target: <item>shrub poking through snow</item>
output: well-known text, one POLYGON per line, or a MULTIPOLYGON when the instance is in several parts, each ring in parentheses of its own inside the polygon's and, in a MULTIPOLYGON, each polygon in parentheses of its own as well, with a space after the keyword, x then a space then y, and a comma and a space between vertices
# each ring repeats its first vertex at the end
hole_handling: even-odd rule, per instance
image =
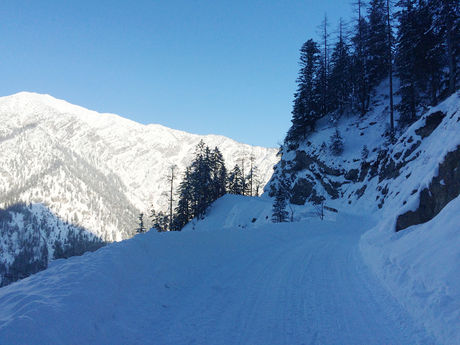
POLYGON ((344 149, 344 147, 343 138, 342 138, 338 129, 336 129, 334 134, 331 136, 330 141, 330 150, 333 155, 338 156, 342 154, 344 149))

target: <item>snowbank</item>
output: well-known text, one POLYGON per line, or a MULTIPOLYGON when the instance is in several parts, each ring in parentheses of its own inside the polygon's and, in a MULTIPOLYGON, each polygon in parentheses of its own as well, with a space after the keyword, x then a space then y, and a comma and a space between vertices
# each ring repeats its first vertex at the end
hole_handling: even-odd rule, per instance
POLYGON ((431 331, 442 344, 460 344, 460 196, 452 201, 432 220, 423 224, 414 226, 394 234, 395 220, 391 219, 383 222, 362 236, 360 247, 366 261, 388 289, 411 314, 422 322, 427 330, 431 331))

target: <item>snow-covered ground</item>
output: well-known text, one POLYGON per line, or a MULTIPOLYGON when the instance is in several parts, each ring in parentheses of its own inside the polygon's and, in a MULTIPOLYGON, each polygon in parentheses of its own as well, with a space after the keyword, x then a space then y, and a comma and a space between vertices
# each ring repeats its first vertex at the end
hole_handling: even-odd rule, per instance
POLYGON ((436 335, 441 344, 460 344, 460 196, 446 206, 435 218, 428 222, 397 233, 390 233, 394 227, 394 220, 384 221, 371 230, 363 235, 360 245, 364 258, 387 288, 412 315, 420 320, 429 331, 436 335))
MULTIPOLYGON (((316 216, 292 223, 274 224, 263 221, 272 204, 262 199, 226 196, 215 204, 208 219, 196 223, 185 231, 176 233, 157 233, 152 231, 129 240, 109 245, 93 253, 54 262, 49 269, 0 290, 0 343, 11 344, 300 344, 429 344, 440 343, 453 344, 453 337, 433 338, 432 329, 425 330, 422 320, 402 306, 389 289, 385 288, 363 261, 359 248, 360 236, 375 225, 376 220, 368 217, 339 213, 335 220, 320 221, 316 216)), ((445 320, 444 329, 450 329, 450 336, 458 336, 458 320, 445 320)), ((406 282, 395 281, 397 292, 406 282)), ((456 204, 445 212, 459 211, 456 204)), ((434 267, 418 268, 423 272, 434 267)), ((416 242, 419 247, 427 244, 416 242)))
POLYGON ((357 121, 350 118, 341 120, 345 142, 345 154, 335 161, 324 152, 315 151, 334 129, 327 126, 312 137, 313 144, 302 147, 312 155, 316 153, 336 168, 349 170, 360 165, 359 156, 364 143, 370 148, 369 160, 373 162, 381 151, 398 163, 406 159, 397 176, 368 176, 360 181, 347 182, 342 175, 330 177, 344 183, 338 199, 325 199, 328 205, 339 209, 339 213, 327 213, 324 221, 320 221, 313 206, 293 206, 294 223, 271 224, 271 200, 266 196, 255 198, 227 195, 215 202, 204 220, 190 222, 181 233, 147 233, 130 240, 113 244, 83 256, 54 262, 50 269, 0 289, 0 344, 460 344, 460 196, 450 201, 441 212, 428 222, 395 233, 396 216, 418 207, 421 192, 442 171, 438 168, 447 155, 460 145, 459 95, 454 95, 440 105, 432 109, 403 133, 395 144, 384 143, 380 133, 384 128, 382 102, 368 118, 357 121), (436 128, 424 138, 420 134, 431 112, 440 110, 445 116, 436 128), (362 197, 355 192, 366 185, 362 197))

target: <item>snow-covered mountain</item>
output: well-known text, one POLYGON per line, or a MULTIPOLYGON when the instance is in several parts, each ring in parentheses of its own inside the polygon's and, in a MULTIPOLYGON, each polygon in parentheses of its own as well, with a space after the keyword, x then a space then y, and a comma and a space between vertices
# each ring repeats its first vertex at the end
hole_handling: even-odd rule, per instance
POLYGON ((226 137, 214 135, 195 135, 154 124, 143 125, 113 114, 100 114, 49 96, 25 92, 0 98, 0 191, 2 205, 16 200, 45 203, 63 219, 73 221, 76 217, 79 224, 107 240, 119 240, 129 236, 136 213, 150 209, 151 204, 158 209, 166 206, 166 199, 161 193, 169 190, 166 178, 169 167, 174 164, 178 166, 178 184, 180 175, 191 161, 195 147, 201 139, 210 147, 217 146, 222 151, 228 167, 232 167, 239 158, 254 155, 264 185, 271 176, 277 150, 238 143, 226 137))
MULTIPOLYGON (((113 114, 101 114, 46 95, 24 92, 0 98, 0 208, 22 203, 41 204, 59 220, 83 229, 97 237, 101 241, 117 241, 131 237, 137 225, 137 217, 140 212, 148 213, 152 206, 158 211, 167 208, 167 198, 164 194, 169 188, 166 178, 170 165, 177 165, 176 188, 186 167, 191 162, 196 145, 202 140, 212 148, 219 147, 230 170, 242 157, 249 165, 249 155, 254 156, 262 187, 270 178, 277 159, 275 149, 257 147, 239 143, 226 137, 214 135, 195 135, 154 124, 143 125, 113 114)), ((34 212, 39 214, 41 209, 35 208, 34 212)))

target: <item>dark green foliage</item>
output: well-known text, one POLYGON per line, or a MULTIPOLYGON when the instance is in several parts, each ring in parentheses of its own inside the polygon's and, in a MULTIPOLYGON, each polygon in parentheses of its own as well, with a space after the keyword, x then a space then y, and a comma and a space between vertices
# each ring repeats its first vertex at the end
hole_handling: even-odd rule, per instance
POLYGON ((420 113, 429 106, 434 105, 459 89, 460 53, 460 2, 452 0, 399 0, 393 8, 398 10, 394 19, 391 15, 391 0, 370 0, 368 4, 362 0, 356 0, 357 19, 348 41, 341 20, 339 24, 339 33, 330 58, 328 54, 328 37, 326 16, 321 27, 321 48, 312 38, 304 43, 300 51, 300 67, 292 114, 292 124, 286 136, 283 147, 289 151, 295 150, 315 128, 317 121, 328 114, 334 124, 342 114, 357 111, 363 117, 369 110, 374 89, 389 77, 389 116, 391 130, 387 133, 395 141, 394 118, 393 108, 399 111, 399 126, 403 127, 416 120, 420 113), (399 78, 399 90, 395 90, 401 97, 400 103, 393 107, 393 70, 399 78), (397 20, 397 25, 393 27, 393 19, 397 20), (392 36, 396 33, 396 41, 392 36))
POLYGON ((371 90, 377 86, 378 86, 381 81, 388 76, 388 66, 389 62, 388 49, 388 36, 387 17, 386 0, 371 0, 369 5, 368 16, 368 23, 369 33, 366 38, 367 70, 369 87, 371 90))
POLYGON ((432 0, 428 1, 424 1, 424 5, 428 7, 434 23, 430 29, 438 39, 435 48, 437 52, 435 55, 441 54, 443 67, 447 70, 447 75, 443 76, 442 83, 442 96, 447 96, 457 91, 459 86, 460 62, 460 5, 458 1, 454 0, 432 0))
POLYGON ((185 172, 183 180, 179 186, 179 199, 173 221, 173 230, 179 230, 195 217, 199 218, 203 218, 210 204, 226 193, 226 177, 227 173, 223 156, 217 147, 212 151, 208 148, 202 140, 195 149, 195 158, 185 172))
POLYGON ((331 105, 331 110, 337 111, 338 117, 342 116, 345 111, 350 108, 351 104, 352 86, 352 78, 351 74, 352 66, 352 59, 350 55, 349 48, 345 40, 343 33, 343 29, 342 22, 340 22, 338 40, 333 50, 331 58, 331 71, 329 79, 330 93, 329 97, 331 105))
POLYGON ((304 43, 300 51, 300 67, 299 75, 297 79, 297 90, 294 96, 294 103, 292 113, 292 125, 286 137, 286 142, 294 142, 306 137, 308 133, 314 130, 316 122, 320 116, 320 97, 317 84, 319 71, 320 57, 320 51, 317 43, 311 39, 304 43))
POLYGON ((343 140, 338 129, 337 128, 332 136, 331 135, 330 142, 330 150, 333 155, 338 156, 342 154, 344 149, 344 145, 343 140))
POLYGON ((235 166, 229 174, 227 184, 227 192, 231 194, 242 195, 244 194, 243 181, 243 175, 241 170, 238 164, 235 165, 235 166))
POLYGON ((146 232, 146 229, 144 225, 144 222, 143 218, 144 214, 142 213, 140 213, 138 219, 138 228, 136 228, 136 233, 142 233, 146 232))
POLYGON ((398 47, 395 59, 400 81, 400 87, 399 92, 401 96, 401 102, 398 107, 400 114, 400 125, 406 125, 414 122, 416 118, 417 108, 420 101, 420 92, 417 81, 417 70, 420 66, 420 58, 422 55, 419 37, 421 27, 418 26, 418 15, 415 3, 415 0, 404 0, 398 4, 403 8, 398 14, 399 24, 397 40, 398 47))
POLYGON ((153 209, 152 209, 150 217, 152 221, 152 227, 156 229, 159 233, 160 232, 168 231, 170 225, 169 216, 160 211, 161 212, 157 212, 153 209))
POLYGON ((211 175, 212 189, 211 187, 213 193, 212 198, 214 200, 218 199, 226 193, 227 173, 225 162, 223 156, 217 146, 212 152, 211 163, 211 175))
POLYGON ((409 124, 416 120, 419 110, 435 104, 442 98, 448 96, 457 90, 457 69, 459 65, 460 24, 459 17, 459 7, 458 2, 452 1, 402 0, 397 3, 401 10, 397 13, 399 23, 397 39, 396 60, 397 73, 400 79, 400 88, 401 102, 398 108, 400 112, 400 122, 402 126, 409 124))
POLYGON ((366 43, 369 36, 369 23, 363 15, 363 0, 358 0, 357 3, 358 18, 351 41, 353 46, 352 65, 353 102, 354 106, 359 112, 362 117, 367 111, 369 103, 370 89, 369 91, 368 68, 368 58, 367 45, 366 43))
POLYGON ((289 188, 285 176, 281 176, 278 180, 278 184, 276 188, 274 201, 272 211, 272 221, 276 223, 287 222, 289 213, 286 209, 287 205, 288 194, 289 188))

